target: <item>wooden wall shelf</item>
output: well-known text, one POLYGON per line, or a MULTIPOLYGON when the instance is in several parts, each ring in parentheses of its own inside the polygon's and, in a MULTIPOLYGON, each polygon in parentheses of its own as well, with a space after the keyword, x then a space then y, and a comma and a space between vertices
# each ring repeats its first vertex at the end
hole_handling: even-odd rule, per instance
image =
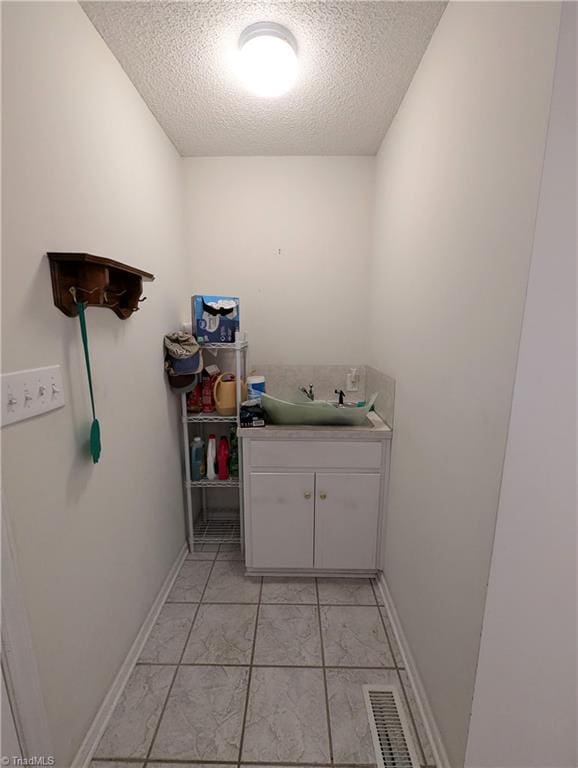
POLYGON ((67 316, 76 317, 77 311, 74 296, 75 291, 77 299, 89 306, 109 308, 121 319, 126 319, 139 309, 141 298, 143 281, 154 281, 154 274, 102 257, 81 253, 70 253, 48 252, 47 256, 50 262, 52 286, 55 305, 67 316))

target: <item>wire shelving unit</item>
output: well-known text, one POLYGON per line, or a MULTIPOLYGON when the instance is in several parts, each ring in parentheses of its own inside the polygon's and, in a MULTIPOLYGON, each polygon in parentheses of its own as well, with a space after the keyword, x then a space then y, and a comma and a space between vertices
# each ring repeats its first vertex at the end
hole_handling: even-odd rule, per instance
POLYGON ((217 412, 207 413, 187 413, 186 394, 181 394, 181 413, 187 522, 187 538, 190 552, 196 544, 243 543, 242 511, 243 498, 242 487, 242 466, 241 441, 238 442, 238 477, 230 477, 226 480, 204 478, 195 482, 191 478, 191 457, 190 446, 193 436, 198 435, 202 437, 206 448, 209 424, 239 426, 241 395, 241 382, 247 376, 247 359, 248 343, 244 342, 203 344, 200 348, 215 355, 218 361, 220 351, 234 352, 235 366, 237 413, 233 416, 221 416, 217 412), (232 489, 237 491, 234 506, 221 508, 208 505, 208 492, 212 489, 232 489))

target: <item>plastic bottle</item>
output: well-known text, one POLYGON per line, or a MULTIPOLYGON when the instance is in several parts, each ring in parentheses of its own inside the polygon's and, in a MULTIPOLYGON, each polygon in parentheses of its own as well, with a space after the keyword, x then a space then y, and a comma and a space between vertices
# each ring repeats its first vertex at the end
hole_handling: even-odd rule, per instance
POLYGON ((201 383, 201 408, 204 413, 209 413, 215 411, 215 406, 213 396, 213 378, 207 371, 203 371, 201 383))
POLYGON ((204 446, 201 438, 197 436, 193 440, 191 447, 191 477, 192 481, 197 482, 202 479, 204 472, 204 446))
POLYGON ((210 434, 208 440, 206 458, 206 476, 208 480, 212 480, 216 479, 216 471, 215 467, 216 461, 216 435, 210 434))
POLYGON ((262 375, 253 375, 247 377, 246 381, 247 389, 247 398, 251 400, 257 400, 260 404, 261 400, 261 396, 266 390, 266 378, 262 375))
POLYGON ((238 440, 236 432, 236 427, 231 427, 229 435, 230 446, 229 461, 229 472, 232 477, 238 477, 239 471, 238 444, 238 440))
POLYGON ((187 412, 192 413, 197 413, 201 412, 202 408, 202 387, 200 383, 197 383, 192 391, 187 394, 186 398, 187 412))
POLYGON ((224 436, 220 438, 217 457, 218 476, 219 480, 227 480, 229 477, 229 468, 228 464, 229 458, 229 444, 227 438, 224 436))

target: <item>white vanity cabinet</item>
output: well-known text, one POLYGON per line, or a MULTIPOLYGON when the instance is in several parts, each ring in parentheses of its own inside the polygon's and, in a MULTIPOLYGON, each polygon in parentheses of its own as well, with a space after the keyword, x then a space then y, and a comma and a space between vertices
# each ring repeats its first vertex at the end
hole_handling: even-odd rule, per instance
POLYGON ((380 421, 372 432, 371 428, 357 429, 353 440, 352 428, 325 428, 271 427, 241 430, 243 455, 244 493, 244 529, 246 566, 249 573, 311 573, 333 575, 367 575, 381 568, 381 559, 391 431, 380 421))
POLYGON ((314 473, 262 472, 250 472, 251 488, 245 502, 245 508, 251 516, 250 524, 245 523, 245 531, 251 531, 251 543, 245 542, 246 553, 251 548, 251 566, 257 568, 313 568, 314 552, 314 531, 315 477, 314 473))
POLYGON ((380 492, 381 475, 376 473, 367 474, 353 473, 317 473, 316 481, 314 568, 336 570, 340 569, 369 570, 376 569, 376 548, 380 518, 381 499, 380 492))

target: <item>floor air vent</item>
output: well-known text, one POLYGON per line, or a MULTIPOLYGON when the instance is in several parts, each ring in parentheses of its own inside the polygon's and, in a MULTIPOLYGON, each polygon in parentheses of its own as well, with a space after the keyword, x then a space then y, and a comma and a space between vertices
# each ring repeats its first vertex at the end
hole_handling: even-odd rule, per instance
POLYGON ((394 685, 380 686, 363 685, 363 689, 375 751, 378 768, 419 768, 420 764, 400 698, 399 690, 394 685))

